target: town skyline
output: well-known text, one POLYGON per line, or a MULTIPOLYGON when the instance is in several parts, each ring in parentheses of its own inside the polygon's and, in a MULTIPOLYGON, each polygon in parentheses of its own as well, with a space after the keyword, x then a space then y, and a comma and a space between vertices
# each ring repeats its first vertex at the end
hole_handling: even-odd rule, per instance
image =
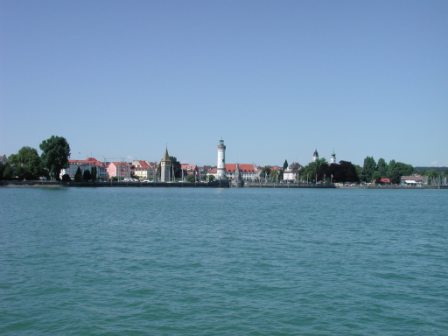
POLYGON ((407 2, 383 1, 372 3, 349 1, 341 3, 297 1, 245 1, 240 3, 196 1, 153 2, 137 1, 131 5, 120 1, 96 2, 80 1, 76 3, 45 0, 39 3, 0 0, 0 45, 4 51, 0 60, 0 154, 13 155, 24 145, 37 148, 41 139, 53 134, 63 136, 70 142, 73 160, 91 156, 101 159, 160 161, 166 146, 181 162, 214 165, 216 142, 222 137, 228 147, 228 162, 247 162, 262 165, 281 165, 285 159, 306 165, 315 149, 328 160, 334 149, 338 159, 361 165, 366 156, 409 163, 415 166, 448 166, 446 126, 448 122, 448 44, 446 38, 448 5, 446 1, 407 2))

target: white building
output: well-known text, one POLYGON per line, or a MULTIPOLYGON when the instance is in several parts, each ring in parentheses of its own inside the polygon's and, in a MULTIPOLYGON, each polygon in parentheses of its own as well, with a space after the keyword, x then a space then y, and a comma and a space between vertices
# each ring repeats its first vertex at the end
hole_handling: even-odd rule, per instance
POLYGON ((60 178, 66 174, 73 180, 77 171, 79 167, 82 173, 89 169, 91 173, 93 167, 96 167, 97 172, 96 175, 96 179, 101 180, 107 180, 108 174, 106 168, 106 164, 92 157, 90 157, 84 160, 69 160, 69 166, 61 170, 60 174, 60 178))
POLYGON ((299 172, 301 168, 301 166, 299 163, 295 162, 292 162, 283 173, 283 181, 290 182, 294 182, 298 180, 299 172))
POLYGON ((133 172, 135 177, 139 178, 139 180, 148 180, 154 178, 157 168, 157 164, 153 163, 143 160, 135 160, 132 162, 133 172))
POLYGON ((239 175, 240 175, 243 181, 256 181, 258 180, 260 176, 260 172, 258 168, 255 164, 238 164, 233 163, 229 164, 225 164, 226 175, 228 179, 233 180, 235 177, 236 171, 238 166, 239 171, 239 175))

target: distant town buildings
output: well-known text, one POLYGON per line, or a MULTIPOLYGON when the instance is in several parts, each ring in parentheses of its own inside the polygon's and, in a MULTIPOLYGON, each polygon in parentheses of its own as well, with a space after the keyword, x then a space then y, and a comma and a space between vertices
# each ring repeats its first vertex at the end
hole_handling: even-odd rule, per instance
MULTIPOLYGON (((370 175, 366 173, 368 166, 362 168, 363 175, 360 180, 356 171, 357 167, 346 161, 341 161, 337 164, 335 151, 333 150, 328 162, 320 159, 317 147, 313 153, 311 164, 302 167, 298 162, 293 162, 289 165, 286 159, 283 166, 260 166, 250 163, 226 163, 226 146, 221 138, 217 145, 217 159, 216 166, 204 166, 200 167, 195 164, 178 162, 176 158, 170 156, 166 147, 163 158, 158 162, 151 162, 144 160, 135 160, 131 162, 119 161, 100 161, 93 157, 89 157, 85 159, 69 159, 67 168, 61 170, 59 177, 64 181, 89 181, 158 182, 162 183, 177 182, 186 182, 195 183, 215 180, 220 181, 226 181, 226 185, 239 186, 254 183, 320 183, 338 183, 343 182, 358 183, 362 185, 395 186, 399 184, 408 187, 431 186, 448 186, 448 178, 446 174, 438 173, 436 169, 424 171, 421 167, 415 170, 409 165, 392 161, 395 170, 391 172, 385 169, 380 173, 373 159, 373 163, 370 175), (417 174, 402 176, 400 174, 409 174, 419 171, 422 175, 417 174), (401 173, 400 169, 406 169, 401 173)), ((4 155, 0 155, 0 168, 15 179, 24 178, 10 173, 12 164, 16 164, 11 169, 18 169, 19 164, 13 163, 14 156, 10 160, 4 155)), ((387 167, 383 160, 383 166, 387 167)))

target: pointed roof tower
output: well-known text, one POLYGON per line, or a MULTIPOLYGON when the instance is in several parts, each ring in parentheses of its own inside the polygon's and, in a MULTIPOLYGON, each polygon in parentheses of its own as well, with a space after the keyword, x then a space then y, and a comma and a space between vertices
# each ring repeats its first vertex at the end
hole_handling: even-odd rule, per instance
POLYGON ((166 149, 163 159, 162 157, 162 161, 171 161, 168 151, 167 146, 166 149))
POLYGON ((313 154, 313 162, 317 161, 319 159, 319 155, 317 151, 317 150, 316 148, 313 154))

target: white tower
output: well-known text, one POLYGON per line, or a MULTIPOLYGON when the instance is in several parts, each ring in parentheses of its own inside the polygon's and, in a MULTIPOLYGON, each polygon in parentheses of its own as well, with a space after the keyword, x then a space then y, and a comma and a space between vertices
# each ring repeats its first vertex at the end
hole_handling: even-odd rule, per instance
POLYGON ((217 179, 219 180, 223 180, 227 179, 226 175, 225 166, 225 153, 226 147, 224 144, 224 140, 221 139, 218 144, 217 149, 217 179))

